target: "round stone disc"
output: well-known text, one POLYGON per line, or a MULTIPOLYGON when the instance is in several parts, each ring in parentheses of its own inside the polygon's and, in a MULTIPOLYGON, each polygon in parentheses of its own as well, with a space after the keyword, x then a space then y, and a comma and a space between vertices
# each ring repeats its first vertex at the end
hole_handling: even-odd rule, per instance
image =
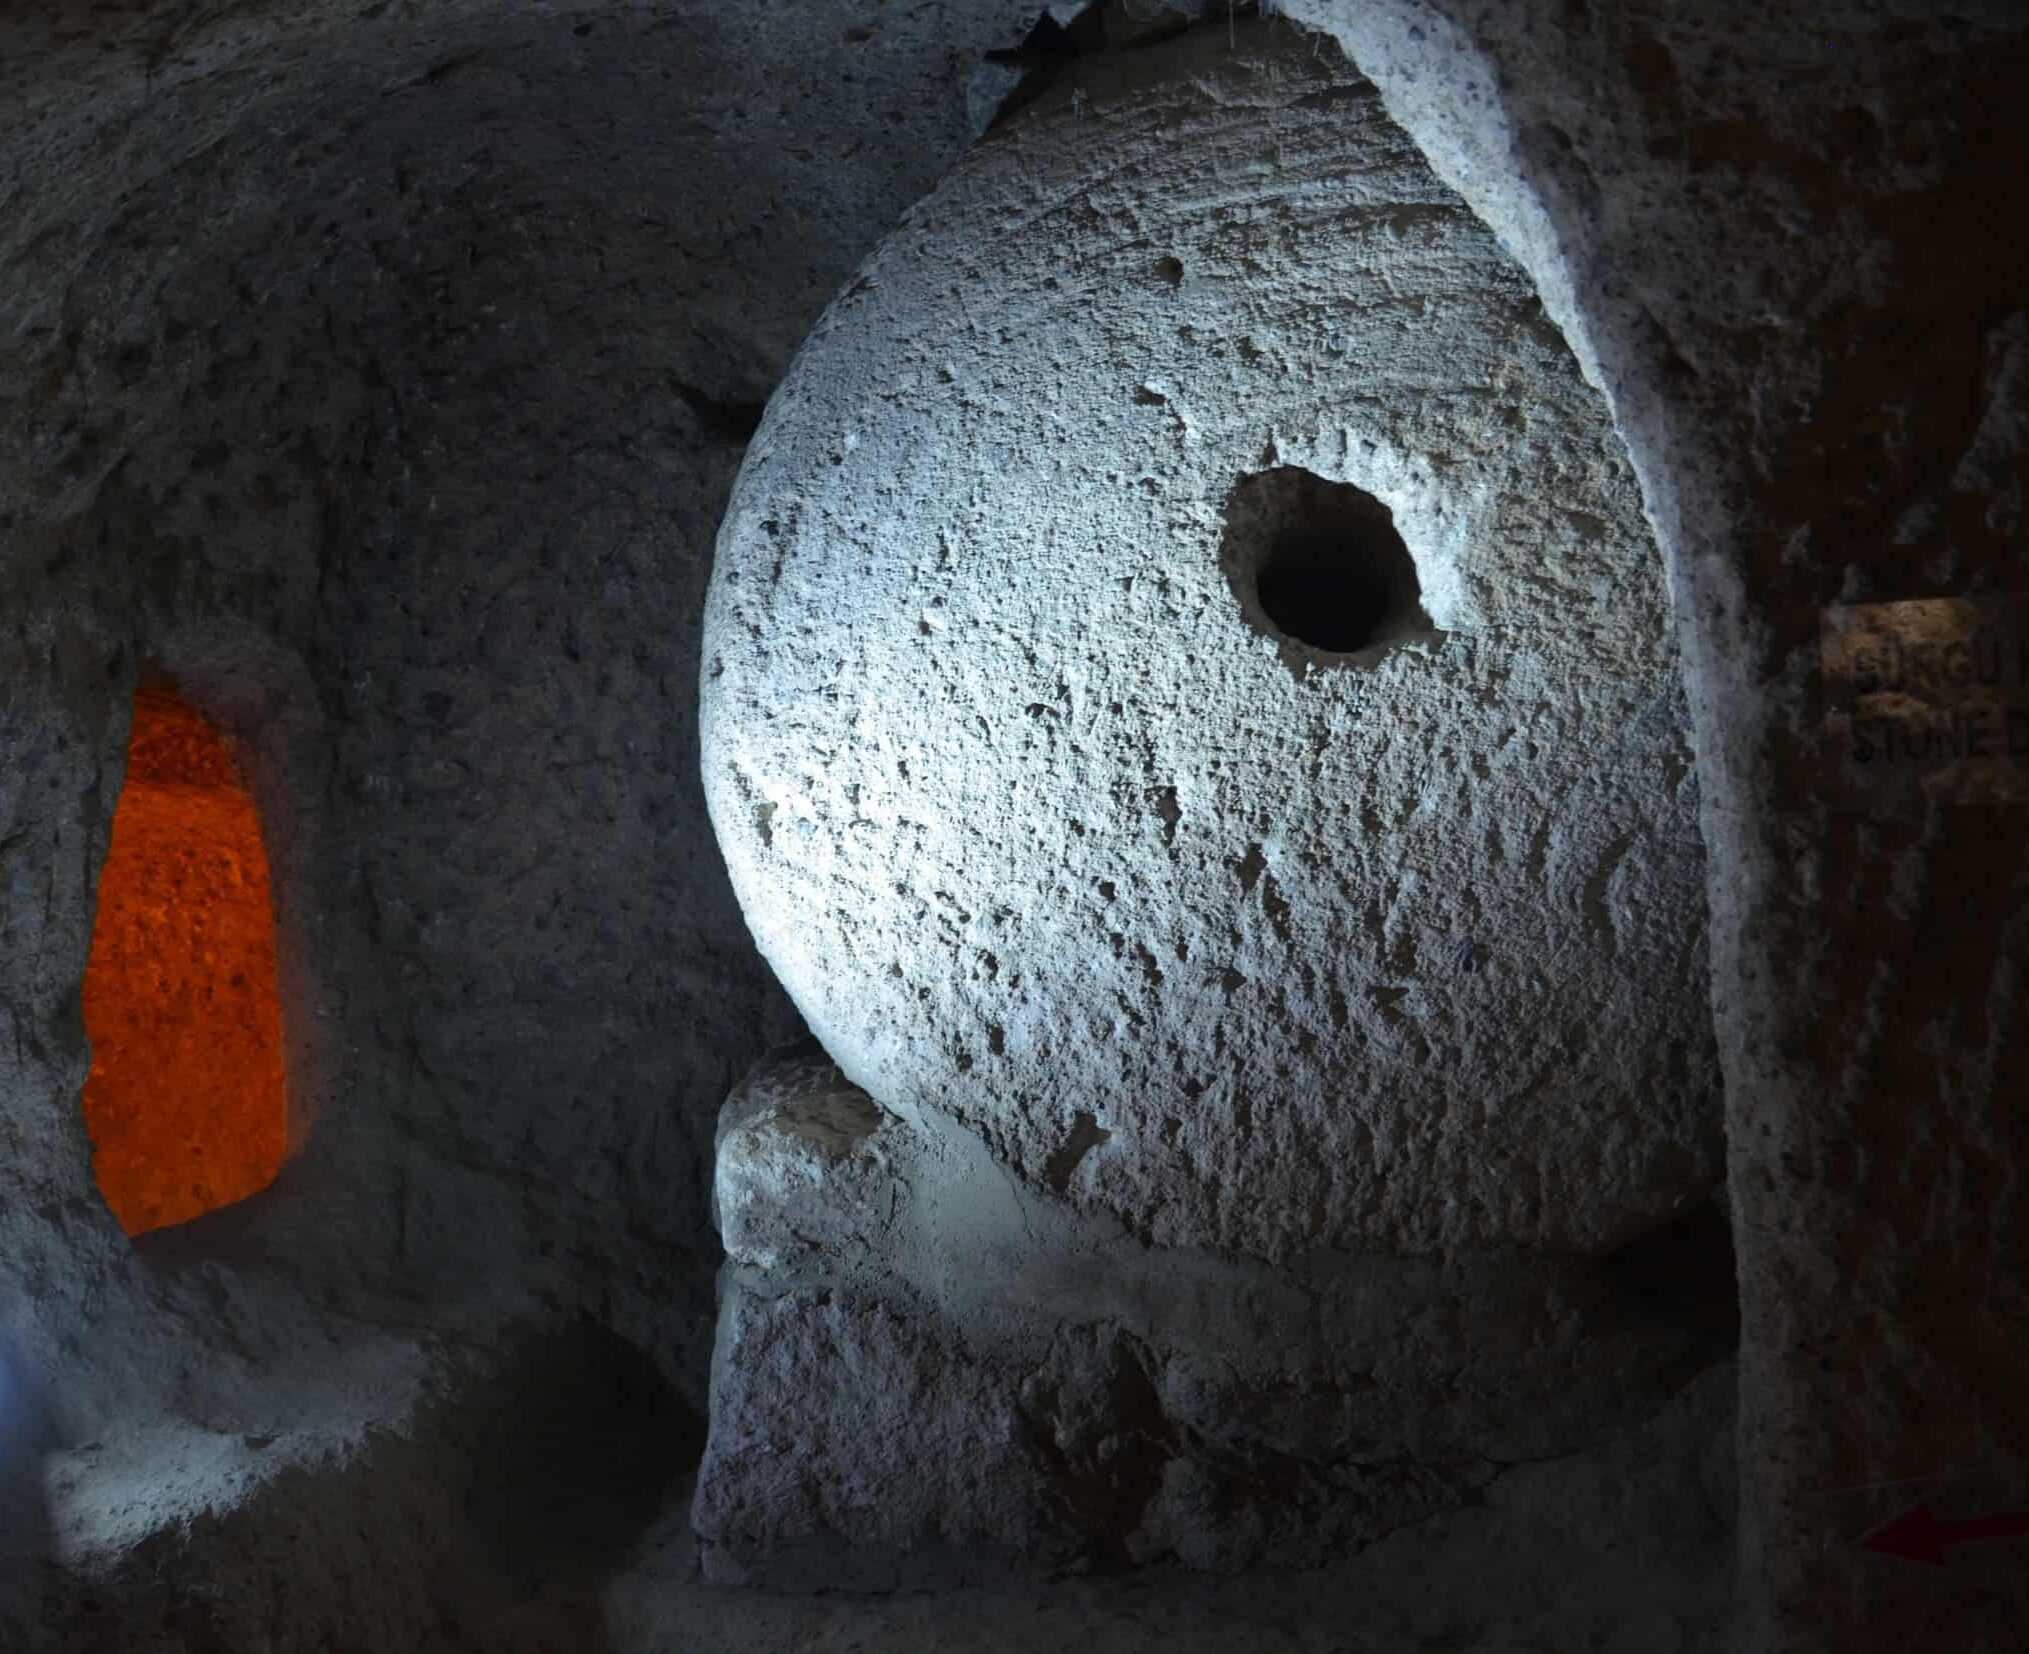
POLYGON ((828 311, 771 404, 721 534, 703 653, 703 771, 715 826, 758 943, 844 1072, 888 1106, 959 1115, 1030 1190, 1111 1212, 1153 1242, 1282 1257, 1317 1248, 1608 1247, 1708 1194, 1721 1169, 1695 786, 1660 565, 1618 435, 1523 275, 1331 49, 1276 26, 1219 26, 1155 48, 1082 61, 920 203, 828 311))

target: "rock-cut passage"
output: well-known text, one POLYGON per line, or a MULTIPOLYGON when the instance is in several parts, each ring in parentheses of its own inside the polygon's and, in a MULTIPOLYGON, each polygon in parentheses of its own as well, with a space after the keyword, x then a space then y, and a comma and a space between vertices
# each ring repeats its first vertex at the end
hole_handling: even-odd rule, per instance
POLYGON ((222 735, 175 692, 147 687, 136 698, 126 782, 116 810, 84 988, 84 1012, 94 1058, 82 1100, 100 1188, 129 1235, 188 1220, 253 1194, 273 1180, 285 1154, 287 1121, 275 937, 267 860, 256 807, 222 735))

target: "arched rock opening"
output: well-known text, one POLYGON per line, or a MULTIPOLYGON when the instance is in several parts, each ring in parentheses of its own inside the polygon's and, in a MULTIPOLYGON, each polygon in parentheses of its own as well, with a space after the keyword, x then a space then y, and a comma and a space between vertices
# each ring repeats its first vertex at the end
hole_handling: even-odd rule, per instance
MULTIPOLYGON (((159 1541, 194 1568, 253 1569, 260 1554, 211 1526, 148 1528, 220 1483, 197 1472, 290 1433, 419 1432, 401 1385, 457 1336, 484 1344, 504 1316, 594 1317, 701 1412, 718 1256, 704 1213, 712 1117, 734 1078, 796 1019, 748 940, 705 819, 694 755, 697 622, 713 530, 758 406, 828 293, 970 135, 948 25, 901 20, 861 53, 862 82, 811 72, 836 46, 801 17, 591 5, 372 7, 285 1, 144 24, 125 9, 99 37, 0 17, 1 124, 0 332, 18 343, 0 405, 0 874, 7 895, 0 961, 0 1316, 36 1377, 58 1374, 80 1439, 118 1431, 147 1462, 148 1503, 126 1506, 112 1455, 76 1458, 77 1507, 127 1510, 119 1547, 159 1541), (286 700, 304 739, 262 720, 255 779, 273 842, 283 972, 304 966, 285 1024, 315 1142, 270 1195, 132 1248, 91 1192, 80 996, 134 660, 162 660, 201 696, 267 655, 288 668, 240 673, 247 700, 286 700), (233 639, 187 675, 182 637, 233 639)), ((291 1576, 299 1596, 351 1607, 342 1578, 414 1550, 414 1530, 365 1522, 291 1576)))
POLYGON ((101 1191, 129 1235, 185 1221, 247 1197, 267 1186, 280 1170, 288 1134, 283 1032, 268 859, 258 811, 226 738, 174 689, 159 685, 141 688, 135 698, 126 773, 104 866, 82 1004, 94 1057, 82 1099, 101 1191))

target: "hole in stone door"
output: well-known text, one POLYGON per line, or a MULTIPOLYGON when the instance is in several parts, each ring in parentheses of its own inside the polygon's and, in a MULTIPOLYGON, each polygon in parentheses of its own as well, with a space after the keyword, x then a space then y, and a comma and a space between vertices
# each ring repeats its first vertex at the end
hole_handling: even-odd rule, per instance
POLYGON ((1423 605, 1415 564, 1383 501, 1349 484, 1335 483, 1296 467, 1279 467, 1243 478, 1228 499, 1222 560, 1233 589, 1261 627, 1271 634, 1332 656, 1357 654, 1434 630, 1423 605))
POLYGON ((130 1236, 193 1218, 256 1193, 278 1175, 286 1147, 287 1120, 275 933, 267 859, 256 807, 225 737, 173 689, 146 686, 136 696, 128 764, 102 877, 82 1003, 94 1058, 82 1099, 100 1189, 130 1236))

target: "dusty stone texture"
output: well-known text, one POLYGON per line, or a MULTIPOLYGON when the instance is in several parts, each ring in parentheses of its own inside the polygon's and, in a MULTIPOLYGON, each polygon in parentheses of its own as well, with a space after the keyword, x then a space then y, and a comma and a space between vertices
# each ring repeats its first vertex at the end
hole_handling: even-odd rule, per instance
MULTIPOLYGON (((1748 1325, 1744 1452, 1750 1635, 1714 1638, 1725 1526, 1655 1519, 1688 1485, 1670 1433, 1640 1435, 1612 1456, 1504 1474, 1484 1505, 1422 1523, 1317 1576, 1183 1586, 1162 1576, 864 1602, 697 1591, 681 1541, 615 1586, 604 1633, 617 1646, 1362 1650, 1782 1650, 2016 1646, 2026 1576, 2007 1545, 1959 1553, 1946 1576, 1862 1556, 1852 1539, 1915 1488, 1963 1515, 2022 1502, 1950 1479, 1958 1465, 2024 1462, 2020 1151, 2021 856, 2012 818, 1921 810, 1883 820, 1828 815, 1815 790, 1810 643, 1825 599, 2018 586, 2019 365, 2023 44, 2014 3, 1884 0, 1789 9, 1725 0, 1602 7, 1533 0, 1280 0, 1332 24, 1442 174, 1508 242, 1614 406, 1676 582, 1700 752, 1748 1325)), ((0 1514, 46 1538, 39 1454, 116 1422, 198 1410, 228 1433, 248 1419, 401 1417, 407 1387, 376 1361, 329 1392, 334 1328, 291 1261, 266 1279, 212 1226, 183 1264, 158 1249, 135 1264, 91 1200, 73 1099, 84 1070, 72 989, 121 736, 100 675, 130 629, 94 602, 49 603, 50 580, 116 562, 145 506, 104 539, 64 542, 0 514, 0 981, 0 1514)), ((348 40, 389 42, 387 85, 441 70, 451 54, 407 57, 400 30, 478 13, 449 3, 36 0, 0 14, 0 241, 6 249, 0 391, 13 419, 41 393, 54 358, 15 323, 56 303, 126 192, 213 142, 248 152, 289 137, 257 123, 284 75, 314 76, 348 40), (52 225, 46 205, 92 209, 52 225)), ((946 19, 963 35, 981 7, 917 8, 911 75, 842 80, 897 38, 896 20, 820 9, 541 5, 498 18, 563 26, 651 20, 802 34, 820 49, 800 75, 773 61, 722 133, 751 188, 755 156, 809 147, 795 175, 822 199, 862 165, 899 165, 897 202, 939 165, 946 19), (833 94, 901 133, 895 144, 805 141, 810 98, 833 94)), ((369 1525, 320 1525, 283 1569, 228 1522, 209 1563, 157 1550, 161 1573, 129 1582, 180 1618, 144 1627, 96 1622, 103 1648, 217 1651, 214 1615, 253 1582, 266 1622, 231 1622, 250 1647, 331 1646, 375 1608, 373 1570, 327 1620, 294 1616, 337 1555, 380 1546, 369 1525)), ((271 774, 325 775, 330 742, 309 670, 237 633, 211 678, 269 744, 271 774)), ((77 1652, 83 1604, 118 1619, 120 1596, 79 1596, 66 1575, 45 1610, 0 1623, 0 1646, 77 1652)), ((471 1216, 438 1168, 403 1219, 427 1252, 471 1216)), ((373 1304, 371 1322, 394 1342, 445 1316, 441 1293, 373 1304)), ((454 1644, 452 1631, 397 1612, 380 1646, 454 1644)), ((90 421, 39 446, 24 474, 43 489, 90 421)), ((581 1595, 545 1640, 593 1642, 599 1603, 581 1595)), ((266 1226, 259 1251, 311 1248, 321 1221, 293 1239, 266 1226)), ((315 136, 343 147, 356 123, 341 114, 315 136)), ((192 216, 181 241, 202 242, 220 221, 192 216)), ((815 246, 822 230, 795 221, 785 241, 815 246)), ((318 865, 311 818, 293 855, 318 865)))
POLYGON ((47 1613, 9 1646, 27 1653, 348 1648, 535 1650, 596 1647, 600 1615, 589 1597, 626 1562, 635 1538, 679 1487, 695 1449, 694 1420, 644 1353, 585 1320, 546 1328, 494 1324, 481 1339, 431 1338, 414 1348, 363 1340, 338 1356, 331 1388, 366 1382, 384 1399, 378 1415, 282 1408, 228 1430, 181 1421, 122 1426, 51 1455, 45 1474, 60 1567, 41 1571, 47 1613))
POLYGON ((974 1136, 938 1113, 916 1126, 879 1108, 810 1045, 771 1056, 727 1100, 719 1134, 715 1208, 726 1245, 708 1441, 693 1512, 705 1578, 781 1589, 939 1587, 997 1577, 1169 1562, 1197 1570, 1315 1566, 1435 1512, 1467 1505, 1511 1465, 1577 1453, 1650 1415, 1731 1348, 1732 1270, 1723 1215, 1712 1209, 1597 1262, 1511 1254, 1441 1262, 1370 1255, 1323 1258, 1281 1269, 1144 1245, 1114 1221, 1025 1195, 974 1136))
MULTIPOLYGON (((65 622, 103 649, 86 686, 98 728, 63 754, 73 787, 39 794, 14 853, 35 865, 36 821, 85 797, 91 831, 117 795, 125 698, 140 663, 164 666, 252 743, 299 989, 292 1004, 301 1142, 293 1192, 261 1204, 306 1281, 399 1280, 411 1291, 599 1293, 616 1269, 665 1283, 699 1267, 708 1107, 786 1012, 744 940, 704 829, 695 786, 690 652, 710 530, 738 442, 682 396, 681 344, 729 376, 766 370, 699 342, 686 294, 699 263, 644 206, 680 176, 608 167, 588 190, 616 108, 645 113, 662 80, 636 43, 615 37, 532 84, 485 64, 390 95, 380 53, 327 56, 310 83, 263 88, 260 147, 215 142, 114 204, 76 195, 67 205, 105 220, 22 238, 29 265, 74 247, 67 284, 22 289, 37 383, 7 454, 18 606, 44 628, 65 622), (627 1261, 587 1242, 621 1211, 640 1213, 642 1250, 627 1261), (273 729, 293 714, 307 738, 276 754, 273 729), (518 94, 523 135, 487 111, 518 94)), ((77 971, 62 949, 90 924, 91 857, 65 902, 44 904, 32 968, 69 994, 77 971)), ((153 117, 150 138, 171 132, 194 87, 153 117)))
MULTIPOLYGON (((340 1608, 304 1586, 273 1595, 273 1576, 257 1579, 252 1596, 204 1550, 156 1548, 149 1560, 165 1564, 134 1587, 149 1616, 111 1622, 101 1593, 61 1644, 36 1635, 10 1645, 38 1654, 174 1654, 249 1645, 282 1654, 351 1646, 362 1628, 404 1651, 594 1649, 604 1654, 670 1654, 670 1650, 967 1651, 1020 1654, 1063 1645, 1108 1654, 1220 1654, 1235 1647, 1270 1654, 1521 1654, 1582 1649, 1604 1654, 1720 1654, 1729 1565, 1731 1369, 1722 1366, 1691 1387, 1658 1418, 1578 1456, 1512 1468, 1487 1486, 1484 1502, 1400 1529, 1358 1555, 1313 1572, 1210 1577, 1154 1568, 1123 1574, 885 1594, 790 1594, 728 1589, 702 1582, 695 1546, 680 1521, 650 1531, 611 1579, 594 1582, 576 1570, 527 1595, 473 1543, 427 1596, 396 1599, 400 1617, 379 1618, 390 1594, 378 1580, 351 1579, 360 1600, 340 1608)), ((332 1544, 355 1513, 401 1505, 429 1523, 459 1524, 458 1494, 382 1450, 373 1475, 333 1480, 319 1498, 278 1497, 268 1504, 270 1546, 292 1518, 332 1544)), ((202 1541, 232 1525, 200 1523, 191 1537, 202 1541)), ((394 1579, 413 1581, 413 1566, 397 1557, 394 1579)))
POLYGON ((822 1052, 807 1045, 763 1063, 743 1079, 722 1108, 716 1133, 713 1182, 714 1221, 729 1261, 765 1271, 870 1250, 893 1218, 898 1174, 888 1151, 893 1132, 883 1133, 884 1114, 863 1091, 845 1081, 822 1052))
POLYGON ((1921 1497, 1956 1515, 2020 1507, 2029 1497, 2029 1198, 2021 1185, 2029 887, 2015 811, 1940 806, 1920 791, 1872 809, 1842 808, 1818 681, 1821 614, 1831 604, 2021 592, 2029 251, 2021 194, 2029 20, 2016 4, 1859 0, 1799 10, 1742 3, 1575 8, 1548 0, 1290 0, 1288 9, 1329 29, 1382 88, 1393 113, 1522 259, 1614 406, 1672 574, 1696 734, 1714 922, 1714 982, 1742 1292, 1742 1605, 1735 1645, 1756 1654, 2016 1646, 2029 1613, 2029 1572, 1999 1546, 1954 1552, 1950 1577, 1866 1552, 1860 1536, 1921 1497))
POLYGON ((1486 1486, 1482 1501, 1405 1526, 1357 1554, 1318 1570, 1209 1577, 1153 1567, 1125 1573, 866 1597, 848 1592, 813 1596, 723 1590, 685 1591, 692 1556, 681 1534, 607 1596, 615 1645, 633 1649, 646 1628, 693 1635, 696 1645, 772 1648, 1025 1651, 1066 1645, 1116 1654, 1239 1648, 1300 1654, 1521 1654, 1584 1649, 1606 1654, 1690 1654, 1721 1650, 1729 1580, 1731 1367, 1716 1368, 1651 1421, 1602 1442, 1585 1454, 1507 1469, 1486 1486))
MULTIPOLYGON (((0 1355, 35 1424, 0 1426, 0 1646, 74 1628, 12 1604, 16 1555, 85 1555, 46 1507, 40 1454, 93 1443, 383 1432, 451 1483, 479 1450, 411 1398, 410 1369, 445 1339, 485 1348, 509 1325, 598 1323, 701 1415, 712 1326, 711 1125, 728 1086, 796 1021, 748 939, 711 841, 696 774, 697 623, 712 532, 756 409, 817 309, 875 237, 964 143, 968 54, 1009 37, 1006 8, 933 8, 870 30, 849 80, 832 59, 859 12, 810 6, 796 22, 695 6, 12 7, 0 22, 0 981, 0 1355), (272 1190, 191 1228, 129 1246, 96 1193, 77 1099, 89 1061, 77 1001, 136 679, 159 667, 245 745, 275 870, 295 1153, 272 1190)), ((121 1605, 158 1568, 266 1603, 285 1587, 341 1621, 353 1582, 385 1576, 388 1624, 431 1569, 430 1524, 393 1519, 407 1494, 360 1493, 360 1517, 262 1533, 231 1516, 256 1483, 211 1478, 206 1454, 141 1454, 164 1535, 118 1527, 134 1566, 104 1569, 115 1646, 121 1605), (198 1500, 216 1519, 195 1551, 174 1538, 198 1500)), ((364 1470, 306 1460, 288 1500, 347 1499, 364 1470)))
POLYGON ((1313 1566, 1401 1524, 1465 1503, 1496 1469, 1487 1463, 1296 1464, 1261 1445, 1251 1454, 1222 1442, 1190 1444, 1162 1403, 1170 1372, 1136 1341, 1089 1328, 1068 1329, 1016 1362, 984 1357, 932 1320, 910 1319, 885 1302, 824 1290, 761 1294, 734 1283, 722 1311, 713 1432, 695 1509, 707 1580, 785 1588, 896 1588, 1173 1559, 1189 1567, 1229 1572, 1264 1563, 1313 1566))
POLYGON ((1423 1251, 1502 1242, 1597 1252, 1704 1199, 1720 1170, 1694 795, 1660 571, 1618 439, 1521 272, 1383 114, 1374 90, 1317 42, 1262 24, 1079 63, 921 202, 826 313, 770 406, 723 526, 706 623, 703 762, 714 822, 759 945, 844 1071, 891 1109, 947 1111, 975 1126, 1030 1187, 1121 1218, 1147 1239, 1285 1259, 1322 1245, 1423 1251), (1230 500, 1246 478, 1291 468, 1357 487, 1386 504, 1415 564, 1424 616, 1390 644, 1335 658, 1274 634, 1221 570, 1252 555, 1230 500))

